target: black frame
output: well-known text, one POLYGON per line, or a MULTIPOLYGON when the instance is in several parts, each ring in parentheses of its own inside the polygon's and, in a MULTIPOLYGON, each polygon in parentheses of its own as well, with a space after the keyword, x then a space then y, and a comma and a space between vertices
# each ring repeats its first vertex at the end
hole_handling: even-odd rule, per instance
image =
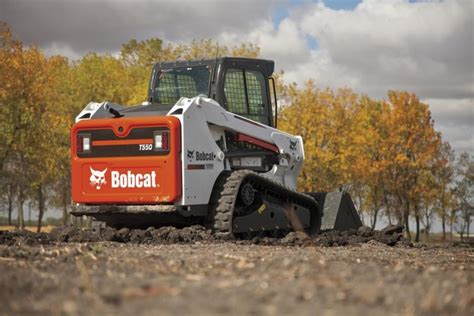
POLYGON ((171 136, 167 127, 159 126, 143 126, 145 127, 136 126, 131 129, 127 136, 123 137, 117 136, 112 128, 105 128, 93 129, 79 130, 76 135, 76 141, 82 136, 90 137, 90 151, 76 152, 76 156, 80 158, 105 157, 120 157, 143 156, 157 156, 168 155, 171 150, 170 145, 172 141, 171 136), (153 146, 152 150, 142 151, 139 150, 139 146, 135 144, 129 145, 121 145, 123 144, 100 146, 93 146, 92 144, 94 140, 132 140, 135 139, 153 139, 152 146, 153 146), (168 132, 168 149, 164 150, 155 150, 154 145, 154 136, 156 132, 168 132))
MULTIPOLYGON (((156 76, 160 70, 183 67, 209 66, 210 74, 210 80, 208 97, 214 99, 227 110, 227 106, 224 93, 224 84, 225 74, 228 69, 238 69, 260 71, 263 75, 265 79, 266 99, 268 103, 264 106, 264 110, 268 118, 269 126, 276 127, 276 119, 273 118, 273 111, 269 81, 274 71, 274 62, 270 60, 232 57, 223 57, 214 59, 207 59, 188 61, 165 62, 155 64, 151 73, 148 94, 148 101, 155 105, 153 98, 153 88, 155 85, 156 76)), ((248 97, 246 92, 246 98, 248 97)))

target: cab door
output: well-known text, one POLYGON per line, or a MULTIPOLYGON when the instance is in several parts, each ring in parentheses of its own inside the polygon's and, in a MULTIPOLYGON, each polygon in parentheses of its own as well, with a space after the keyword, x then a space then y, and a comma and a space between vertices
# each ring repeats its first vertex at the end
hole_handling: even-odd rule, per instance
POLYGON ((219 76, 219 84, 218 89, 219 93, 216 98, 219 103, 228 111, 261 123, 269 126, 273 125, 268 79, 269 75, 265 73, 265 68, 260 66, 257 60, 240 60, 223 63, 219 76))

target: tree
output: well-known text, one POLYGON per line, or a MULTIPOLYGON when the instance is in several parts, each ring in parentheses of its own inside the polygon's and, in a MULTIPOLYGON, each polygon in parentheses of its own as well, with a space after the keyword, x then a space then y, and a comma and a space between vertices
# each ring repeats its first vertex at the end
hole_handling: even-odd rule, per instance
POLYGON ((62 134, 67 135, 70 124, 69 118, 56 115, 57 108, 61 106, 67 98, 59 88, 62 73, 57 70, 69 67, 66 59, 62 57, 54 57, 46 58, 40 50, 33 46, 25 48, 18 42, 11 38, 11 31, 3 24, 2 37, 2 44, 0 52, 4 58, 0 63, 2 77, 0 91, 0 111, 2 128, 2 142, 0 148, 0 171, 4 176, 9 175, 9 186, 16 189, 18 216, 18 225, 21 230, 24 226, 23 211, 23 205, 27 199, 36 200, 39 212, 38 231, 41 227, 41 220, 45 210, 47 191, 56 176, 56 164, 57 153, 63 145, 69 147, 69 142, 59 142, 62 138, 57 136, 60 129, 62 134))
POLYGON ((68 77, 71 86, 72 112, 78 114, 86 104, 92 101, 100 102, 105 101, 109 101, 121 104, 127 104, 130 98, 134 86, 129 81, 126 66, 118 59, 110 55, 100 55, 95 53, 91 53, 74 63, 71 73, 68 77))
POLYGON ((462 240, 464 232, 466 232, 468 239, 470 232, 471 216, 473 216, 474 208, 474 162, 470 159, 469 154, 465 152, 459 158, 456 165, 457 180, 455 182, 454 194, 456 199, 456 208, 460 214, 459 222, 461 238, 462 240))
POLYGON ((390 133, 389 140, 388 154, 392 156, 392 159, 388 166, 390 171, 393 193, 396 197, 402 210, 401 216, 407 232, 407 237, 411 240, 411 235, 409 227, 409 218, 413 213, 417 222, 417 234, 419 237, 419 204, 421 200, 423 192, 421 180, 422 171, 430 169, 441 144, 441 137, 439 133, 434 130, 434 123, 431 117, 428 106, 420 101, 415 95, 404 92, 389 91, 388 96, 388 101, 391 108, 391 112, 388 121, 390 133))
POLYGON ((373 100, 366 96, 359 97, 350 90, 344 89, 334 92, 328 89, 319 91, 310 80, 301 90, 291 84, 286 92, 291 105, 282 110, 280 120, 280 128, 292 134, 302 135, 305 140, 305 163, 299 182, 300 189, 304 191, 332 191, 344 185, 358 201, 360 211, 369 215, 371 226, 375 227, 379 213, 382 209, 390 219, 394 217, 406 226, 409 238, 409 218, 415 216, 418 240, 421 222, 421 204, 428 201, 429 190, 427 182, 423 180, 431 171, 441 144, 441 136, 434 129, 428 105, 421 103, 415 95, 404 92, 389 91, 387 100, 373 100))
POLYGON ((10 174, 10 190, 13 186, 16 190, 18 214, 18 227, 22 230, 24 225, 23 212, 23 205, 29 192, 29 181, 26 162, 31 152, 27 149, 30 144, 29 133, 30 127, 35 123, 35 106, 39 100, 38 96, 42 94, 41 85, 35 84, 43 81, 42 73, 37 73, 38 62, 39 51, 35 48, 24 49, 21 43, 13 39, 11 31, 6 24, 0 24, 0 72, 1 76, 0 85, 0 120, 2 137, 0 137, 0 172, 4 178, 10 174))
POLYGON ((448 142, 444 142, 437 154, 436 160, 432 170, 433 178, 432 187, 436 196, 436 201, 434 201, 434 205, 441 220, 444 241, 446 238, 446 225, 448 221, 452 216, 450 216, 450 211, 453 207, 454 199, 453 192, 451 186, 454 179, 455 172, 454 167, 454 153, 448 142))
POLYGON ((420 217, 420 221, 424 228, 425 240, 429 240, 430 233, 433 221, 438 210, 437 208, 440 203, 438 203, 440 196, 440 187, 438 187, 439 184, 435 174, 434 170, 426 170, 422 173, 422 177, 421 179, 424 190, 419 206, 420 217))
POLYGON ((2 204, 7 206, 6 207, 7 209, 8 225, 12 227, 12 215, 14 207, 15 197, 15 189, 14 182, 8 174, 7 176, 4 172, 4 177, 0 179, 0 196, 2 199, 2 204))
POLYGON ((13 39, 11 30, 7 24, 0 22, 0 131, 1 135, 0 140, 0 172, 3 172, 5 163, 12 150, 15 140, 18 136, 19 132, 27 127, 27 123, 22 118, 23 113, 20 107, 22 104, 17 103, 22 96, 27 93, 24 88, 24 80, 20 75, 23 69, 22 56, 22 47, 21 43, 13 39))
POLYGON ((305 162, 301 175, 298 180, 299 188, 304 191, 331 191, 351 182, 352 175, 349 171, 351 163, 354 159, 351 145, 351 134, 350 129, 352 120, 351 113, 352 108, 357 101, 357 95, 350 90, 339 90, 335 93, 329 89, 321 91, 315 88, 313 82, 309 81, 301 90, 293 86, 289 87, 288 93, 291 106, 284 108, 279 116, 279 128, 292 134, 301 135, 305 141, 305 162))
POLYGON ((387 141, 389 133, 388 127, 386 123, 388 119, 389 108, 387 103, 373 100, 364 95, 360 100, 355 115, 352 119, 352 129, 354 133, 351 146, 356 153, 352 155, 356 158, 351 165, 353 174, 353 182, 357 183, 356 187, 361 189, 361 193, 357 194, 364 200, 365 209, 370 216, 370 226, 375 229, 379 213, 384 208, 389 211, 388 197, 389 189, 387 166, 390 159, 386 154, 387 150, 387 141))

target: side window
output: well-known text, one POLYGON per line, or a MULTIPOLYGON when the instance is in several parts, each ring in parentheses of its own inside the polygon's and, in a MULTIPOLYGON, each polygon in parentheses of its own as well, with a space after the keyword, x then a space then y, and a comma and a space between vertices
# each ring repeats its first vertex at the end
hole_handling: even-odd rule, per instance
POLYGON ((265 79, 262 73, 257 71, 238 69, 228 69, 225 76, 224 85, 224 90, 228 111, 235 113, 259 122, 266 124, 268 124, 267 109, 264 107, 268 104, 266 92, 265 79))
POLYGON ((243 115, 247 113, 247 108, 245 92, 244 71, 239 69, 229 69, 226 73, 224 83, 225 99, 226 97, 228 111, 238 114, 242 114, 243 115))
POLYGON ((267 116, 265 112, 265 104, 264 99, 266 99, 266 94, 265 79, 262 73, 258 71, 245 71, 246 84, 248 97, 249 109, 248 117, 252 119, 263 123, 268 124, 267 120, 267 116))

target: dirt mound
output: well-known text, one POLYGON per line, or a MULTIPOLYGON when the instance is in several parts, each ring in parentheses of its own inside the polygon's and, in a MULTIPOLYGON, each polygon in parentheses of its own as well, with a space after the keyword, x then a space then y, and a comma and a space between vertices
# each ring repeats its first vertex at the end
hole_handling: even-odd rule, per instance
POLYGON ((399 243, 407 245, 411 244, 403 236, 404 227, 400 225, 390 225, 380 231, 373 230, 369 227, 365 226, 360 227, 358 230, 350 230, 341 232, 337 231, 328 231, 315 237, 315 241, 318 245, 327 247, 336 246, 344 246, 348 245, 366 243, 370 241, 373 241, 390 246, 394 246, 399 243))
MULTIPOLYGON (((105 227, 90 229, 82 229, 71 226, 55 228, 51 233, 35 233, 24 231, 0 232, 0 244, 11 245, 25 245, 47 244, 54 242, 73 242, 80 243, 106 241, 125 243, 148 244, 160 244, 208 242, 223 242, 212 235, 211 231, 202 226, 195 225, 180 229, 173 227, 149 228, 145 230, 124 228, 116 229, 105 227)), ((403 226, 391 225, 380 231, 376 231, 366 226, 361 227, 357 230, 350 230, 342 232, 336 231, 326 231, 311 238, 300 232, 291 232, 282 239, 258 236, 248 240, 232 241, 239 244, 253 244, 287 246, 314 246, 331 247, 352 245, 366 243, 370 241, 390 246, 401 245, 411 245, 403 236, 403 226)))
POLYGON ((145 230, 124 228, 120 229, 114 229, 109 227, 94 229, 80 229, 76 227, 71 227, 57 228, 51 232, 52 238, 59 242, 84 242, 111 241, 125 243, 149 244, 154 243, 192 243, 198 241, 205 241, 213 239, 210 230, 206 230, 203 226, 196 225, 180 229, 173 227, 167 227, 155 228, 151 227, 145 230))
POLYGON ((412 246, 411 242, 404 238, 403 235, 404 227, 401 225, 390 225, 380 231, 373 230, 369 227, 365 226, 360 227, 358 230, 354 229, 346 231, 324 231, 317 235, 311 238, 303 232, 291 232, 281 239, 277 239, 265 237, 262 238, 256 237, 249 241, 241 241, 241 243, 249 243, 267 245, 301 246, 313 246, 332 247, 353 245, 371 242, 390 246, 400 245, 401 246, 412 246))
POLYGON ((0 231, 0 244, 8 245, 12 245, 18 243, 29 245, 44 244, 48 244, 52 241, 51 239, 52 235, 45 233, 36 233, 28 231, 0 231))

